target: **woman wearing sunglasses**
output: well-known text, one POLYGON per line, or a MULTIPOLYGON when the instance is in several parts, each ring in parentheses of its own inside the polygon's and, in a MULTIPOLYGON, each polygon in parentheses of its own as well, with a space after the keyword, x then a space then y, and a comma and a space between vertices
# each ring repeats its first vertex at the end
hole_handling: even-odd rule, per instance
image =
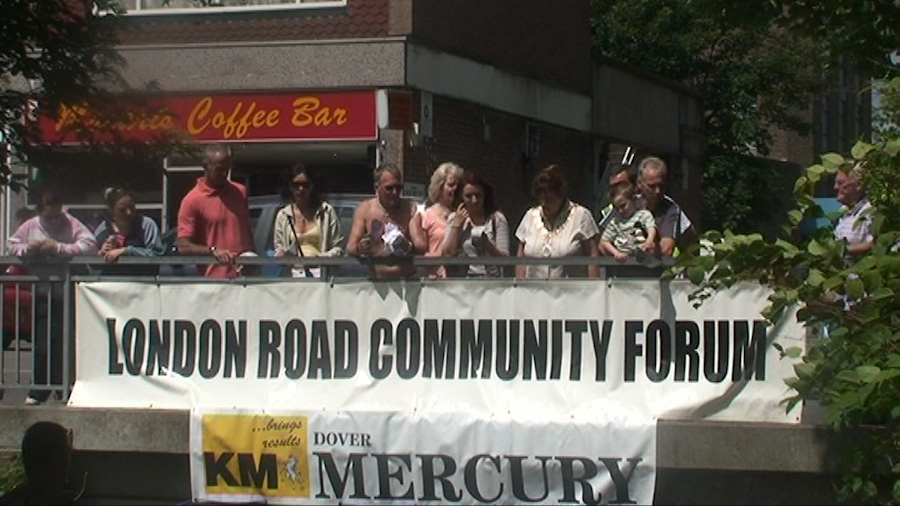
MULTIPOLYGON (((302 164, 296 164, 289 170, 288 185, 292 201, 276 214, 273 239, 276 256, 294 255, 300 257, 336 257, 343 255, 343 234, 337 214, 330 204, 322 200, 320 190, 321 186, 316 175, 302 164)), ((321 277, 321 269, 313 265, 299 264, 292 267, 291 271, 292 277, 321 277)))

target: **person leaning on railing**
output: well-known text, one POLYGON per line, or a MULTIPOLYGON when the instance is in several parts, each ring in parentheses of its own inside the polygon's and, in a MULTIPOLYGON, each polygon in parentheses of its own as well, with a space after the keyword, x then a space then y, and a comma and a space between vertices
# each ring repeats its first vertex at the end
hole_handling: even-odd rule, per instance
MULTIPOLYGON (((550 165, 539 172, 533 180, 531 191, 540 204, 526 211, 515 234, 519 241, 518 257, 552 258, 574 256, 599 257, 597 240, 599 229, 590 211, 584 207, 568 199, 567 185, 558 166, 550 165)), ((540 279, 584 276, 584 266, 517 265, 516 274, 517 279, 536 278, 540 279)), ((591 265, 586 268, 586 277, 595 278, 599 277, 599 266, 591 265)))
MULTIPOLYGON (((59 195, 53 189, 45 188, 39 192, 37 205, 38 215, 24 222, 7 241, 8 254, 29 259, 28 272, 41 278, 65 275, 66 266, 42 263, 51 259, 93 254, 97 251, 95 237, 80 221, 64 211, 59 195)), ((55 290, 47 283, 38 283, 37 288, 38 292, 36 314, 36 335, 33 345, 33 385, 62 385, 63 335, 63 294, 60 284, 55 290), (47 369, 48 353, 50 361, 50 374, 49 383, 47 369), (48 292, 51 300, 48 307, 47 298, 48 292)), ((29 394, 25 403, 38 405, 49 397, 50 390, 34 389, 29 394)))
MULTIPOLYGON (((354 213, 352 226, 348 237, 347 250, 349 255, 363 257, 395 257, 399 259, 410 259, 416 252, 414 242, 411 238, 411 222, 418 211, 416 204, 402 197, 403 185, 403 174, 397 166, 390 164, 383 164, 374 170, 374 186, 376 197, 361 202, 354 213)), ((413 277, 417 272, 412 262, 403 262, 395 265, 374 263, 370 265, 370 277, 378 280, 408 278, 413 277)))
POLYGON ((182 200, 178 215, 178 232, 177 247, 180 255, 213 255, 218 263, 208 266, 205 273, 207 277, 232 278, 242 274, 242 266, 235 266, 235 258, 240 255, 253 252, 254 246, 250 223, 247 191, 245 187, 228 179, 232 166, 232 154, 229 145, 215 143, 207 146, 204 153, 203 164, 204 174, 182 200))
MULTIPOLYGON (((505 215, 496 208, 492 188, 480 175, 466 169, 463 174, 460 182, 462 201, 455 211, 448 216, 442 247, 443 256, 455 256, 461 253, 469 257, 491 256, 498 257, 509 257, 509 226, 505 215)), ((501 266, 495 265, 490 266, 471 264, 465 271, 467 277, 501 277, 503 273, 501 266)))
MULTIPOLYGON (((109 188, 104 190, 103 198, 109 209, 109 216, 96 229, 94 233, 99 249, 99 254, 109 263, 116 263, 120 256, 154 257, 163 255, 163 247, 158 226, 153 219, 138 212, 134 198, 130 191, 120 188, 109 188)), ((110 275, 155 275, 159 273, 159 265, 117 265, 103 267, 102 273, 110 275)))
POLYGON ((638 187, 640 191, 639 205, 652 213, 657 225, 658 234, 657 247, 657 253, 662 256, 670 257, 677 256, 679 249, 685 247, 697 237, 696 231, 691 221, 676 202, 666 193, 667 183, 667 167, 664 161, 657 157, 651 156, 643 159, 638 166, 638 187))
MULTIPOLYGON (((431 177, 428 191, 428 195, 431 205, 422 212, 416 214, 411 223, 411 233, 414 244, 417 250, 425 252, 423 256, 430 257, 441 256, 447 218, 459 203, 459 181, 463 173, 462 167, 452 162, 444 162, 437 167, 431 177)), ((426 269, 427 277, 440 279, 448 277, 445 266, 433 266, 426 269)))
MULTIPOLYGON (((295 164, 289 171, 287 181, 291 195, 291 203, 279 210, 275 217, 273 241, 276 256, 321 257, 337 257, 343 255, 343 234, 337 213, 329 203, 322 200, 321 193, 321 185, 316 174, 301 164, 295 164)), ((321 277, 321 269, 316 266, 298 264, 291 267, 291 276, 296 277, 321 277)))

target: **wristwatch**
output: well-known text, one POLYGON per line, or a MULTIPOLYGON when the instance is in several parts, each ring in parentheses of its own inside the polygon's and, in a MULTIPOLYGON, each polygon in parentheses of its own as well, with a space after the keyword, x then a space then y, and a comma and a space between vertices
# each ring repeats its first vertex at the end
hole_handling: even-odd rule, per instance
POLYGON ((214 246, 210 246, 209 248, 209 252, 214 255, 216 250, 216 247, 214 246))

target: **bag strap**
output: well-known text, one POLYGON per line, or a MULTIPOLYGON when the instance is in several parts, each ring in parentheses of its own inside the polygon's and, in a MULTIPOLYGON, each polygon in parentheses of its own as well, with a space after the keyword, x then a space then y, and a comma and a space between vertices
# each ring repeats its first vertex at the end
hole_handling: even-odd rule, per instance
MULTIPOLYGON (((300 246, 299 236, 297 234, 294 223, 293 214, 295 206, 294 204, 291 204, 290 213, 289 211, 288 217, 290 228, 295 239, 296 248, 299 256, 301 257, 305 257, 300 246)), ((303 266, 306 276, 312 278, 312 273, 309 267, 304 264, 303 266)))

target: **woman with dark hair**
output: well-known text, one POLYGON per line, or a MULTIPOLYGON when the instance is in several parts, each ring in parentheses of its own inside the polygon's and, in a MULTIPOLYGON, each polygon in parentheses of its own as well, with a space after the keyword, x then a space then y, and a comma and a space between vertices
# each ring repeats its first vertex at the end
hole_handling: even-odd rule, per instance
MULTIPOLYGON (((588 209, 568 199, 567 186, 560 168, 555 165, 550 165, 539 172, 533 180, 531 191, 533 196, 540 204, 528 210, 522 219, 516 232, 519 242, 518 257, 527 257, 550 258, 572 256, 599 256, 597 240, 599 229, 588 209)), ((517 279, 534 278, 553 278, 582 276, 585 271, 584 267, 574 266, 519 265, 515 268, 517 279)), ((586 268, 587 277, 594 278, 599 277, 599 266, 593 265, 586 268)))
MULTIPOLYGON (((460 182, 462 201, 456 210, 448 216, 442 247, 443 256, 457 255, 461 252, 469 257, 488 256, 509 257, 509 226, 506 217, 496 208, 492 187, 478 174, 468 170, 463 172, 460 182)), ((467 277, 502 277, 502 268, 498 266, 468 265, 467 277)))
MULTIPOLYGON (((65 211, 59 194, 52 188, 44 188, 38 193, 37 206, 38 215, 25 221, 7 241, 8 254, 37 261, 28 263, 28 272, 44 280, 54 276, 65 277, 67 266, 57 263, 43 263, 41 259, 66 258, 81 255, 90 255, 96 253, 96 241, 92 232, 77 219, 65 211)), ((41 281, 36 284, 35 327, 32 355, 33 364, 32 383, 34 387, 26 399, 26 404, 40 404, 49 398, 51 388, 59 390, 63 384, 63 319, 64 287, 54 286, 48 281, 41 281)))
MULTIPOLYGON (((133 195, 127 189, 109 187, 104 190, 103 198, 109 210, 109 215, 94 231, 97 243, 100 247, 99 254, 105 258, 107 262, 115 263, 121 255, 148 257, 163 255, 163 247, 158 226, 153 219, 138 212, 133 195)), ((158 266, 129 266, 123 269, 104 269, 104 274, 158 274, 158 266)))
MULTIPOLYGON (((321 185, 316 175, 302 164, 297 164, 290 168, 287 179, 292 202, 279 210, 275 217, 274 234, 274 245, 276 256, 292 255, 302 257, 337 257, 343 254, 343 234, 337 214, 333 207, 321 199, 321 185)), ((291 269, 292 277, 320 277, 320 269, 302 265, 296 265, 291 269)))

